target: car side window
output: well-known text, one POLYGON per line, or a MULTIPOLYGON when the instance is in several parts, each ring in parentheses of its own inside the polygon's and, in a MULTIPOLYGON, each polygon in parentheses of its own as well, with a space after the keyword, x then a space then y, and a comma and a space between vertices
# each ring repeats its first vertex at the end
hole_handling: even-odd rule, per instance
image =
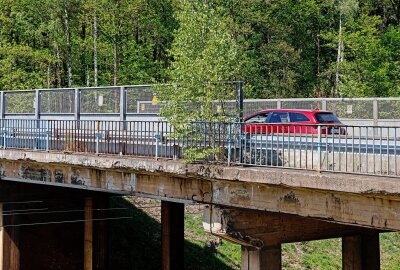
POLYGON ((289 113, 290 117, 290 122, 310 122, 310 119, 308 117, 301 113, 296 113, 293 112, 289 113))
POLYGON ((269 123, 285 123, 289 122, 289 116, 287 112, 273 112, 268 120, 269 123))
POLYGON ((260 113, 262 114, 258 114, 246 120, 245 123, 266 123, 268 117, 268 113, 260 113))

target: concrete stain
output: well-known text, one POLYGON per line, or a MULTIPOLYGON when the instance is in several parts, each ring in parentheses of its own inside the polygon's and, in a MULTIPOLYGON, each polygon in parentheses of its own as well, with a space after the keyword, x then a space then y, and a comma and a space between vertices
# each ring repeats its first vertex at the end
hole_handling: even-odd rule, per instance
POLYGON ((286 194, 286 195, 281 198, 281 201, 286 202, 284 203, 295 204, 300 205, 300 203, 299 199, 298 199, 293 191, 290 191, 290 192, 286 194))

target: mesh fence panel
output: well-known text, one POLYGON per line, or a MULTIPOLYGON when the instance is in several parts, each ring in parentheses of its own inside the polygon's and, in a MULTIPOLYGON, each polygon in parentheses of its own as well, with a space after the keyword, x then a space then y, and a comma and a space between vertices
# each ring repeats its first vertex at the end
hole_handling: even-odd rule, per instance
POLYGON ((316 108, 322 109, 322 101, 320 100, 294 100, 292 101, 282 101, 281 104, 281 108, 284 109, 297 109, 312 110, 316 108))
POLYGON ((120 87, 108 87, 103 89, 101 88, 89 89, 91 88, 85 89, 81 89, 81 99, 80 103, 81 107, 81 113, 118 113, 120 109, 120 87))
POLYGON ((261 110, 272 109, 276 109, 277 107, 277 101, 259 100, 260 101, 256 100, 246 101, 245 99, 244 104, 244 113, 243 113, 245 116, 261 110))
POLYGON ((13 92, 9 92, 5 93, 5 113, 19 113, 34 114, 35 112, 34 104, 35 100, 35 93, 34 91, 30 92, 21 92, 15 91, 13 92))
POLYGON ((378 100, 378 118, 381 119, 400 119, 400 100, 378 100))
POLYGON ((334 101, 327 100, 327 110, 332 112, 336 114, 339 118, 360 119, 373 119, 373 100, 332 100, 334 101))
POLYGON ((62 90, 48 91, 40 91, 41 98, 41 102, 40 111, 43 113, 73 113, 75 109, 75 91, 72 89, 64 89, 66 90, 60 89, 62 90))
POLYGON ((126 88, 127 102, 127 112, 130 113, 160 113, 160 104, 158 101, 156 90, 152 89, 151 86, 135 86, 126 88))

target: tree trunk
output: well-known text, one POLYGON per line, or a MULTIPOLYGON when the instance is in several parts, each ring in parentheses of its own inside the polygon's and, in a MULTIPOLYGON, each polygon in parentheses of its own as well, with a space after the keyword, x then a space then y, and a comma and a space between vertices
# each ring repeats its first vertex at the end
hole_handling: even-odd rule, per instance
POLYGON ((339 38, 338 42, 337 57, 336 67, 335 86, 335 90, 334 95, 335 97, 339 97, 339 90, 340 76, 339 72, 340 62, 342 62, 342 49, 343 45, 342 36, 342 13, 340 10, 339 21, 339 34, 338 38, 339 38))
POLYGON ((117 80, 118 64, 118 54, 117 35, 115 35, 114 40, 114 65, 113 80, 114 86, 117 86, 118 81, 117 80))
POLYGON ((97 38, 98 34, 97 23, 97 15, 95 11, 94 15, 93 28, 93 52, 94 70, 94 86, 98 86, 98 70, 97 47, 97 38))
POLYGON ((65 17, 64 19, 65 25, 67 53, 67 60, 68 80, 68 87, 71 87, 73 83, 72 67, 71 42, 70 32, 69 17, 67 6, 67 2, 68 1, 64 0, 64 13, 65 17))

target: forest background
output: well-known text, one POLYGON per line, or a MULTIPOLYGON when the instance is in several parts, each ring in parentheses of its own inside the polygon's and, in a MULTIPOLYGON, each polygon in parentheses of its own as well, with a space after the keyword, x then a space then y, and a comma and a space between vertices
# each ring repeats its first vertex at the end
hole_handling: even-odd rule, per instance
POLYGON ((205 81, 220 81, 245 80, 246 98, 305 97, 351 97, 400 96, 400 0, 365 1, 349 0, 283 0, 279 1, 271 0, 105 0, 0 0, 0 90, 82 86, 143 84, 198 80, 205 81))

